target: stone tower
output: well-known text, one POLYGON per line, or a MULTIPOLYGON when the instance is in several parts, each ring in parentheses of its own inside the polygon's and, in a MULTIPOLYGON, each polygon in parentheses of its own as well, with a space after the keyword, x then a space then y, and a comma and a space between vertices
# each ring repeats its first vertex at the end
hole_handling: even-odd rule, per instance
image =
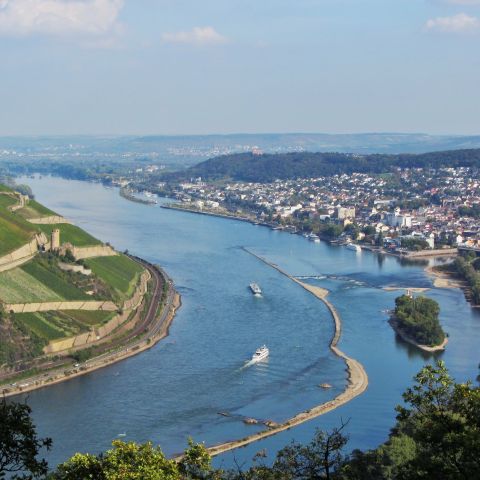
POLYGON ((57 228, 56 228, 52 230, 51 235, 51 250, 54 251, 59 249, 60 247, 60 230, 57 228))

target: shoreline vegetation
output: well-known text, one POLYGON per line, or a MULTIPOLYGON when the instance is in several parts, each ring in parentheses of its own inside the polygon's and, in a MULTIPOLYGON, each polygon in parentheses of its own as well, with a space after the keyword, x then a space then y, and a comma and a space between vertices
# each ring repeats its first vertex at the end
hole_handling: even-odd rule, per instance
POLYGON ((42 370, 29 377, 23 378, 15 388, 5 385, 0 385, 3 397, 13 397, 63 382, 87 374, 116 363, 150 349, 169 334, 169 330, 177 311, 182 305, 180 294, 175 289, 173 283, 164 270, 145 261, 135 256, 136 261, 140 262, 156 279, 155 288, 151 297, 144 307, 147 316, 152 316, 151 321, 144 326, 147 331, 145 335, 135 337, 128 342, 98 356, 91 358, 81 365, 77 364, 74 368, 68 367, 64 364, 58 369, 42 370), (162 293, 160 289, 160 277, 167 287, 164 305, 159 303, 162 293))
POLYGON ((423 296, 414 297, 410 292, 395 299, 395 309, 390 316, 389 323, 398 336, 406 342, 427 353, 433 353, 444 350, 448 342, 448 336, 442 329, 439 319, 440 308, 438 303, 434 300, 423 296))
POLYGON ((448 343, 448 337, 445 337, 442 343, 438 345, 434 346, 423 345, 418 343, 405 332, 401 327, 396 319, 393 317, 389 319, 389 323, 392 327, 396 333, 396 334, 400 336, 402 340, 418 348, 427 353, 434 353, 444 351, 446 346, 448 343))
POLYGON ((433 278, 433 283, 435 288, 452 289, 457 289, 455 288, 464 289, 468 287, 466 282, 460 279, 456 278, 452 272, 448 272, 444 270, 439 270, 438 266, 428 266, 424 269, 427 274, 433 278))
POLYGON ((356 360, 349 357, 337 347, 341 335, 342 327, 341 318, 333 305, 327 300, 328 290, 310 285, 297 279, 286 272, 277 265, 256 254, 243 246, 243 250, 277 271, 299 285, 325 304, 334 322, 334 334, 330 343, 330 348, 334 354, 345 361, 348 374, 348 383, 343 391, 333 399, 298 414, 280 424, 276 424, 269 429, 254 433, 244 438, 223 443, 207 448, 209 455, 215 456, 247 445, 277 434, 327 413, 347 403, 365 391, 368 387, 368 376, 362 364, 356 360))

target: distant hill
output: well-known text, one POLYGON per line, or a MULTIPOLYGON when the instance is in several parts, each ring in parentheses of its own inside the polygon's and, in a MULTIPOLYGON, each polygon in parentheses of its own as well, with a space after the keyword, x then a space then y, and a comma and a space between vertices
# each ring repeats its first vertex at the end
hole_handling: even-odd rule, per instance
POLYGON ((275 154, 262 154, 244 153, 219 156, 200 163, 181 172, 169 173, 162 176, 164 180, 175 182, 197 177, 210 180, 227 179, 255 182, 270 182, 276 179, 287 179, 329 176, 337 174, 366 173, 382 173, 391 171, 396 167, 458 167, 465 166, 479 168, 480 164, 480 149, 466 149, 414 154, 370 154, 366 155, 337 153, 320 153, 302 152, 275 154))

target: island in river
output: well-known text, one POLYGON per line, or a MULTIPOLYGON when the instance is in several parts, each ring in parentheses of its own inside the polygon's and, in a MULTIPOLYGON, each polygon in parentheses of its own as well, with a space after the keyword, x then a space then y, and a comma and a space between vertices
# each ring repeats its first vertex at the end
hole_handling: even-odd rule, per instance
POLYGON ((434 300, 421 296, 415 297, 408 292, 406 294, 396 298, 395 303, 395 309, 389 321, 392 327, 402 339, 422 350, 426 352, 433 352, 445 349, 448 339, 440 324, 438 316, 440 309, 438 303, 434 300))

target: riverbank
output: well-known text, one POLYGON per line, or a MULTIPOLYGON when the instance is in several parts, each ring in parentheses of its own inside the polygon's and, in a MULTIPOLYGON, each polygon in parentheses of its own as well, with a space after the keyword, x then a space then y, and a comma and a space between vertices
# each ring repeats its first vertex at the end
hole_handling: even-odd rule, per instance
POLYGON ((450 273, 443 271, 438 270, 438 268, 434 266, 429 266, 425 268, 425 272, 430 276, 433 277, 433 283, 436 288, 457 288, 464 289, 468 287, 468 283, 460 279, 456 278, 450 273))
POLYGON ((426 258, 437 257, 451 257, 455 256, 459 253, 456 248, 443 249, 423 250, 417 252, 409 251, 402 251, 400 252, 387 250, 387 249, 376 246, 363 244, 359 244, 362 249, 375 253, 383 255, 388 255, 399 258, 406 259, 417 260, 415 259, 421 260, 426 258))
MULTIPOLYGON (((161 208, 186 212, 190 213, 246 222, 256 225, 266 226, 272 229, 283 231, 290 233, 302 234, 302 232, 295 229, 295 227, 284 227, 275 223, 268 223, 259 221, 256 217, 247 216, 243 216, 204 209, 200 209, 195 207, 189 207, 179 204, 173 203, 169 205, 161 205, 161 208)), ((360 243, 357 245, 363 250, 382 255, 387 255, 402 259, 419 260, 435 257, 455 257, 458 253, 456 248, 437 249, 416 251, 393 251, 377 246, 360 243)), ((343 243, 339 243, 338 241, 319 234, 320 239, 333 245, 343 246, 343 243)))
POLYGON ((120 187, 119 192, 120 196, 126 199, 135 203, 138 203, 147 205, 151 205, 156 204, 156 201, 152 200, 142 199, 137 197, 129 190, 124 187, 120 187))
POLYGON ((330 343, 330 348, 334 354, 345 361, 347 367, 348 377, 348 383, 344 391, 333 399, 310 409, 299 413, 293 417, 280 424, 274 426, 266 430, 261 431, 240 439, 214 446, 207 449, 211 456, 215 456, 237 448, 239 448, 277 434, 308 421, 333 410, 349 402, 357 396, 363 393, 368 387, 368 376, 362 364, 356 360, 349 357, 337 347, 338 342, 340 339, 342 328, 341 318, 333 305, 326 298, 329 292, 325 289, 313 286, 301 281, 287 273, 277 265, 267 260, 244 247, 243 250, 250 254, 296 283, 320 300, 325 304, 331 315, 334 322, 334 334, 330 343))
POLYGON ((21 382, 14 387, 10 386, 2 389, 2 393, 6 398, 26 393, 60 383, 95 371, 126 359, 150 349, 167 336, 177 310, 181 307, 181 296, 175 289, 172 281, 163 270, 140 259, 136 258, 148 269, 155 280, 155 285, 151 299, 146 308, 145 320, 137 330, 142 331, 146 330, 145 335, 133 337, 130 342, 114 350, 106 352, 83 363, 67 367, 63 365, 61 369, 53 369, 46 372, 40 373, 28 378, 23 378, 21 382), (158 313, 158 308, 162 295, 162 287, 164 281, 168 287, 163 308, 158 313))
POLYGON ((273 226, 265 223, 261 223, 254 219, 249 217, 244 217, 237 215, 232 215, 220 212, 214 212, 207 210, 202 210, 194 208, 190 208, 186 207, 176 204, 172 204, 168 205, 161 205, 160 207, 164 209, 175 210, 196 214, 209 216, 227 219, 234 220, 256 224, 264 226, 272 227, 273 226))
POLYGON ((397 334, 406 342, 412 345, 425 352, 429 353, 433 353, 441 351, 444 351, 446 346, 448 342, 448 338, 446 335, 444 341, 440 344, 435 346, 431 346, 419 344, 406 333, 400 326, 397 320, 393 317, 390 317, 389 323, 397 334))

